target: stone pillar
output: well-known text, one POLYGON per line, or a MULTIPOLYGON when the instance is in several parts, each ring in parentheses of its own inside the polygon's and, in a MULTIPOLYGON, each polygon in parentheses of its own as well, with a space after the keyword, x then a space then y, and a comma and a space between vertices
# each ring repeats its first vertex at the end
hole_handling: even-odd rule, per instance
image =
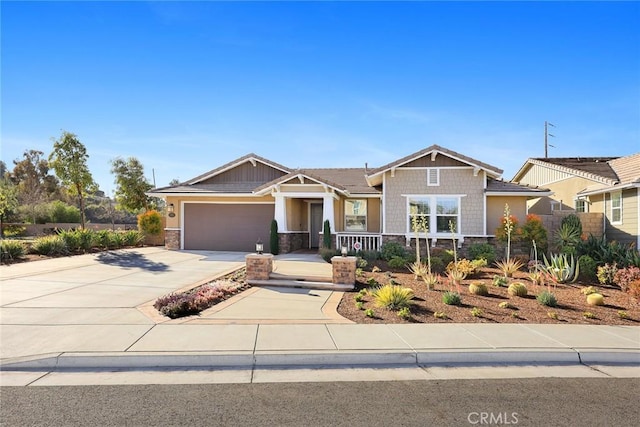
POLYGON ((332 283, 337 284, 349 285, 354 286, 356 281, 356 265, 357 257, 349 257, 335 256, 331 258, 333 274, 332 283))
POLYGON ((246 277, 247 281, 256 280, 269 280, 269 276, 273 268, 273 254, 250 254, 246 256, 246 277))
POLYGON ((165 228, 165 248, 169 250, 180 250, 181 233, 181 229, 169 228, 165 228))

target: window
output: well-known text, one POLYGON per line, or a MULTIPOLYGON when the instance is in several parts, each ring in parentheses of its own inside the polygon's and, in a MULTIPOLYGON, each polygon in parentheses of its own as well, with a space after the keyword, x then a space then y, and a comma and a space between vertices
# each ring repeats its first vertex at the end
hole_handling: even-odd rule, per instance
POLYGON ((439 186, 439 169, 435 168, 427 168, 427 185, 430 186, 439 186))
POLYGON ((575 200, 575 211, 581 213, 588 212, 588 204, 586 200, 584 199, 579 199, 575 200))
POLYGON ((615 193, 611 193, 611 223, 622 224, 622 195, 620 191, 615 193))
POLYGON ((415 216, 427 217, 427 222, 429 226, 429 233, 450 233, 450 222, 453 224, 454 232, 459 233, 460 197, 434 196, 426 196, 424 197, 412 197, 408 199, 409 206, 408 229, 409 233, 411 230, 412 218, 415 216))
POLYGON ((561 202, 552 200, 551 202, 550 200, 550 205, 551 211, 558 211, 562 210, 562 207, 561 202))
POLYGON ((364 199, 360 199, 356 200, 345 200, 345 231, 359 231, 363 232, 367 230, 367 224, 366 220, 367 216, 367 201, 364 199))

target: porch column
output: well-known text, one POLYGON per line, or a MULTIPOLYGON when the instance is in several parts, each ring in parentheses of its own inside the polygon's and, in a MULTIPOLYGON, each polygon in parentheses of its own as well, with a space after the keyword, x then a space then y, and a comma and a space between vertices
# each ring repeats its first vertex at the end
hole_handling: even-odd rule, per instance
POLYGON ((333 194, 325 194, 323 197, 323 230, 324 228, 324 222, 328 219, 330 226, 332 234, 336 232, 334 221, 334 199, 333 194))
POLYGON ((275 205, 274 218, 278 224, 278 232, 284 232, 288 231, 287 229, 286 212, 286 201, 284 196, 280 194, 274 194, 275 201, 275 205))

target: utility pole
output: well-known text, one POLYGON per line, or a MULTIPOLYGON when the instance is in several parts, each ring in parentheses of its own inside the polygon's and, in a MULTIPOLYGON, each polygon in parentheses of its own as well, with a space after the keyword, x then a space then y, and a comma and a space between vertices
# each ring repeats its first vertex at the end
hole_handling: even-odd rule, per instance
POLYGON ((544 127, 544 134, 545 154, 545 158, 548 158, 548 147, 550 146, 554 148, 556 148, 552 145, 548 144, 548 137, 555 137, 555 135, 549 133, 548 130, 548 126, 554 127, 556 126, 551 123, 545 120, 544 127))

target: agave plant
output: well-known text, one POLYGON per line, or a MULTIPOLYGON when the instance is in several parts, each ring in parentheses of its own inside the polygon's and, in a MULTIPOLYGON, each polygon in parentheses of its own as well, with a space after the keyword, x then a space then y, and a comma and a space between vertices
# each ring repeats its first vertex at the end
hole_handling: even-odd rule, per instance
POLYGON ((548 260, 545 255, 543 255, 544 265, 539 267, 543 272, 550 276, 554 282, 559 283, 575 282, 577 280, 579 273, 579 263, 576 262, 573 255, 561 254, 556 255, 552 254, 548 260))
POLYGON ((429 266, 419 261, 416 261, 412 263, 407 265, 407 268, 413 273, 416 280, 420 278, 424 278, 426 275, 430 274, 429 266))
POLYGON ((436 288, 435 287, 440 281, 441 280, 440 275, 436 274, 429 273, 427 274, 422 276, 422 278, 427 287, 428 290, 432 290, 436 288))

